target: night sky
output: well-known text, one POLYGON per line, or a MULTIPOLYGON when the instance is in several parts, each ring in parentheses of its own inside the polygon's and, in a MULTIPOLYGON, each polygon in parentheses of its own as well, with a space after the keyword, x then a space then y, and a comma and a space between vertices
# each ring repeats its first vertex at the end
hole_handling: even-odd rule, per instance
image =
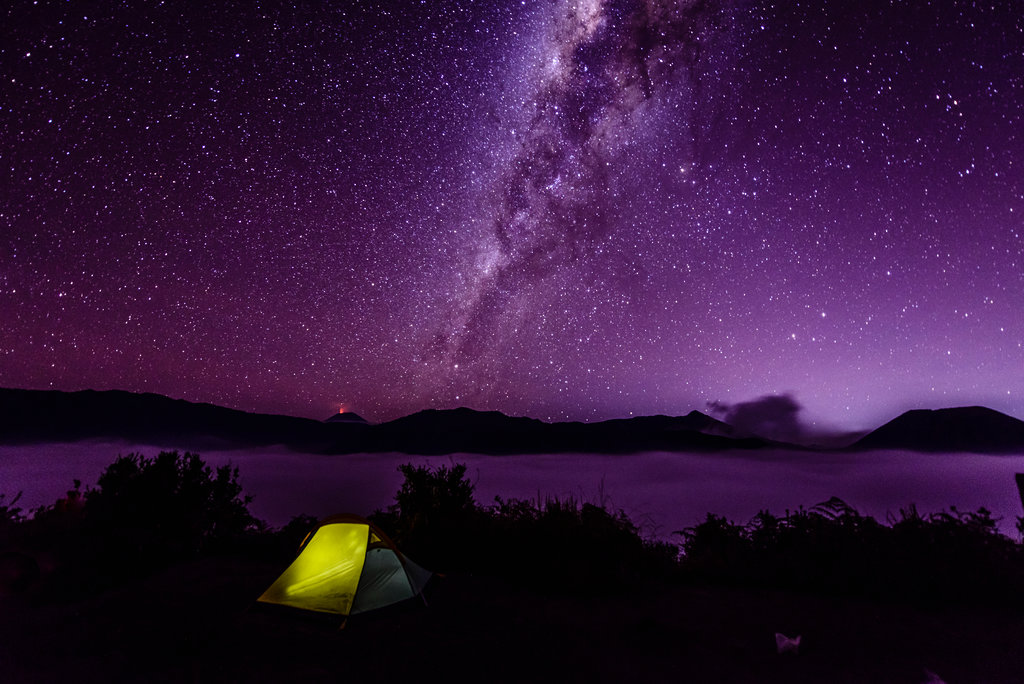
POLYGON ((0 33, 0 387, 147 391, 245 409, 323 418, 342 406, 375 421, 458 404, 551 420, 585 420, 707 409, 776 394, 790 396, 819 427, 870 428, 908 408, 980 404, 1024 417, 1024 12, 1017 1, 681 2, 651 0, 352 2, 15 2, 4 3, 0 33))

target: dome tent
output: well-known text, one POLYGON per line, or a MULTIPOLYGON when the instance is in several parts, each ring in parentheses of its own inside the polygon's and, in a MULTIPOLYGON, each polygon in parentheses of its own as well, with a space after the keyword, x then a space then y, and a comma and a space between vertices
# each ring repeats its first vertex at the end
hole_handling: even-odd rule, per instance
POLYGON ((371 522, 354 515, 337 515, 321 520, 314 531, 306 537, 295 560, 260 597, 257 601, 318 612, 348 616, 384 607, 419 595, 432 574, 401 554, 390 539, 371 522))

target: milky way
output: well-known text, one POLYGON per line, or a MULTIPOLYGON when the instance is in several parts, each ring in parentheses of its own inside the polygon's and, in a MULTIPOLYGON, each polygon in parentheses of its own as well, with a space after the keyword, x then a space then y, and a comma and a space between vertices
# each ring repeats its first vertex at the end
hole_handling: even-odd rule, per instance
MULTIPOLYGON (((597 1, 554 5, 549 19, 550 31, 542 42, 541 59, 528 75, 536 87, 526 102, 526 125, 516 136, 516 150, 497 177, 493 218, 486 217, 485 255, 464 310, 454 317, 454 332, 440 335, 436 341, 446 363, 473 363, 482 358, 498 357, 494 364, 503 365, 503 332, 517 333, 530 302, 519 302, 522 291, 592 255, 610 229, 615 207, 622 202, 616 175, 633 140, 633 128, 647 125, 653 99, 675 88, 674 102, 683 101, 682 123, 692 125, 699 103, 693 101, 701 73, 709 69, 700 59, 706 52, 722 50, 716 39, 729 19, 723 8, 711 3, 683 4, 597 1)), ((688 156, 681 163, 693 165, 688 156)))
POLYGON ((981 404, 1024 417, 1024 121, 1024 20, 1016 3, 664 1, 444 2, 440 3, 211 3, 87 8, 72 2, 13 3, 0 26, 0 385, 57 389, 117 388, 319 418, 343 405, 377 421, 424 408, 467 405, 548 419, 592 419, 786 399, 816 426, 869 427, 907 408, 981 404))

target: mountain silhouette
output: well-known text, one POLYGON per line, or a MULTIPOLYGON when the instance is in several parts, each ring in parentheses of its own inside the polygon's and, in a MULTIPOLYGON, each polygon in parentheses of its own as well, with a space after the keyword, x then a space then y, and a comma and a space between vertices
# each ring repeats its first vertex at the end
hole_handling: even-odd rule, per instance
MULTIPOLYGON (((802 447, 755 437, 738 437, 730 425, 695 410, 683 416, 654 415, 589 423, 575 422, 548 423, 528 417, 511 417, 497 411, 479 411, 467 408, 429 409, 373 426, 354 413, 336 414, 323 421, 287 416, 249 413, 205 403, 194 403, 154 394, 88 390, 77 392, 0 389, 0 443, 48 442, 103 438, 153 443, 193 449, 238 448, 280 444, 303 451, 333 454, 388 451, 415 454, 479 453, 494 454, 541 453, 627 453, 643 451, 702 452, 773 447, 807 451, 802 447)), ((1024 453, 1024 422, 985 407, 909 411, 855 442, 848 450, 891 449, 943 452, 1024 453)))
POLYGON ((87 390, 75 392, 0 389, 0 441, 10 443, 50 441, 74 441, 84 439, 105 438, 173 444, 186 448, 226 448, 281 444, 305 449, 322 450, 342 439, 348 425, 326 424, 320 421, 281 415, 254 414, 205 403, 194 403, 149 393, 139 394, 116 390, 104 391, 87 390))
POLYGON ((973 406, 932 410, 919 409, 909 411, 876 429, 852 445, 850 449, 903 449, 932 452, 1019 453, 1024 453, 1024 422, 986 407, 973 406))
POLYGON ((710 451, 728 449, 754 449, 776 444, 759 438, 738 439, 727 436, 732 428, 696 410, 684 417, 652 416, 610 420, 594 423, 571 422, 547 423, 532 418, 507 416, 497 411, 476 411, 466 407, 447 410, 428 409, 375 427, 373 435, 380 450, 439 454, 457 452, 489 453, 494 454, 579 452, 618 453, 659 450, 672 451, 710 451))
POLYGON ((335 423, 368 424, 366 420, 354 412, 348 411, 334 414, 327 418, 324 422, 329 423, 335 423))
POLYGON ((467 408, 425 410, 379 425, 369 425, 354 413, 337 414, 323 421, 286 416, 255 414, 203 403, 193 403, 153 394, 136 394, 117 390, 72 392, 0 389, 0 443, 71 441, 102 438, 175 445, 181 448, 235 448, 279 444, 302 450, 336 454, 390 451, 423 454, 466 452, 495 454, 576 452, 625 453, 654 450, 677 451, 711 451, 729 449, 754 449, 777 444, 757 438, 734 439, 729 426, 697 411, 681 417, 650 416, 590 423, 546 423, 532 418, 511 417, 497 411, 478 411, 467 408))

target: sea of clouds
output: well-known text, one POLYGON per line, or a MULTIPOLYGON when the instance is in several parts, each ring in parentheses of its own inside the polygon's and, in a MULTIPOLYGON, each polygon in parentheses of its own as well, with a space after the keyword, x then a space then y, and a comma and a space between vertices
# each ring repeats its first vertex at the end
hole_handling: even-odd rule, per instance
MULTIPOLYGON (((436 466, 465 463, 479 503, 491 504, 495 497, 537 499, 570 497, 623 510, 650 536, 671 540, 673 531, 697 524, 710 511, 744 523, 764 508, 778 515, 801 506, 809 507, 837 495, 859 511, 882 520, 913 502, 923 514, 954 506, 963 512, 984 506, 1001 518, 1000 530, 1016 538, 1015 521, 1023 513, 1013 474, 1024 471, 1024 457, 879 451, 862 453, 769 451, 735 451, 707 454, 648 452, 628 455, 574 454, 497 456, 466 454, 424 457, 390 453, 329 456, 299 453, 281 447, 203 451, 201 455, 210 465, 236 464, 244 490, 253 497, 251 512, 277 527, 299 514, 324 516, 345 511, 365 515, 390 503, 403 478, 396 468, 403 462, 436 466)), ((22 491, 18 505, 27 510, 56 501, 79 478, 84 486, 93 486, 105 467, 119 455, 138 452, 151 457, 169 447, 118 442, 81 442, 77 443, 0 446, 0 493, 10 498, 22 491)))

